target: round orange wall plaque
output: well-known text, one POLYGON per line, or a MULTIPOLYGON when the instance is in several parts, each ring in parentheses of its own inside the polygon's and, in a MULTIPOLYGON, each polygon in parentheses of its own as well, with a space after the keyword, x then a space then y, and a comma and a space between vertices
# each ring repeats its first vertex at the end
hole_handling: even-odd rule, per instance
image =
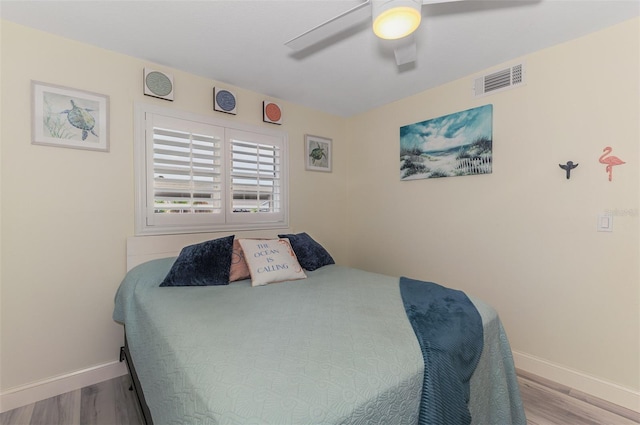
POLYGON ((267 117, 270 121, 277 122, 281 119, 282 113, 278 105, 273 103, 270 103, 265 106, 265 113, 267 117))

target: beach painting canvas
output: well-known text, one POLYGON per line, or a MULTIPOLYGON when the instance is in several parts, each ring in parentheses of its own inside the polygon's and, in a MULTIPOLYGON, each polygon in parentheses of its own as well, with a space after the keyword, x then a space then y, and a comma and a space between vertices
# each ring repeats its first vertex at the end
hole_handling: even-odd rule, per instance
POLYGON ((491 104, 400 127, 400 180, 408 180, 483 174, 492 173, 492 122, 493 108, 491 104))

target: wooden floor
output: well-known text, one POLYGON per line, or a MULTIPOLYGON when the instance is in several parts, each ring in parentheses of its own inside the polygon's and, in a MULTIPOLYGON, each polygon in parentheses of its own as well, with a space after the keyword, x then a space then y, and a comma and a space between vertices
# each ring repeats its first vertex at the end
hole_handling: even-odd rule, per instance
POLYGON ((635 425, 640 424, 640 414, 630 410, 587 395, 540 378, 533 376, 520 374, 518 379, 528 425, 635 425))
POLYGON ((129 376, 125 375, 74 391, 44 400, 0 414, 0 425, 143 425, 142 417, 133 391, 129 391, 130 381, 129 376))
MULTIPOLYGON (((129 390, 129 376, 123 376, 0 414, 0 425, 142 425, 141 415, 133 392, 129 390)), ((615 407, 568 389, 525 374, 518 378, 529 425, 640 425, 640 415, 627 409, 615 407)), ((489 425, 510 425, 508 424, 485 424, 489 425)))

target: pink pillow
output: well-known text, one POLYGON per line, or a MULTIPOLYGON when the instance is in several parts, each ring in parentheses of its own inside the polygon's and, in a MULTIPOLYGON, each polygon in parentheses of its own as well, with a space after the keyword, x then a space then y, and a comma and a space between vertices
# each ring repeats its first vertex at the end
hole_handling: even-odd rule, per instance
POLYGON ((231 282, 250 278, 250 272, 247 264, 245 260, 243 251, 238 239, 234 239, 233 244, 232 255, 232 259, 230 269, 229 281, 231 282))

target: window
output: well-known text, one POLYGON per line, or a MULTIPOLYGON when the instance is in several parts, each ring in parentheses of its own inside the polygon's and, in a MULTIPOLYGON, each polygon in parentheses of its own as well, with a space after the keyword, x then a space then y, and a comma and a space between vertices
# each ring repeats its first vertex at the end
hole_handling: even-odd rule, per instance
POLYGON ((286 134, 280 131, 226 122, 212 118, 146 105, 137 105, 136 110, 136 234, 162 234, 276 228, 288 227, 286 134))

